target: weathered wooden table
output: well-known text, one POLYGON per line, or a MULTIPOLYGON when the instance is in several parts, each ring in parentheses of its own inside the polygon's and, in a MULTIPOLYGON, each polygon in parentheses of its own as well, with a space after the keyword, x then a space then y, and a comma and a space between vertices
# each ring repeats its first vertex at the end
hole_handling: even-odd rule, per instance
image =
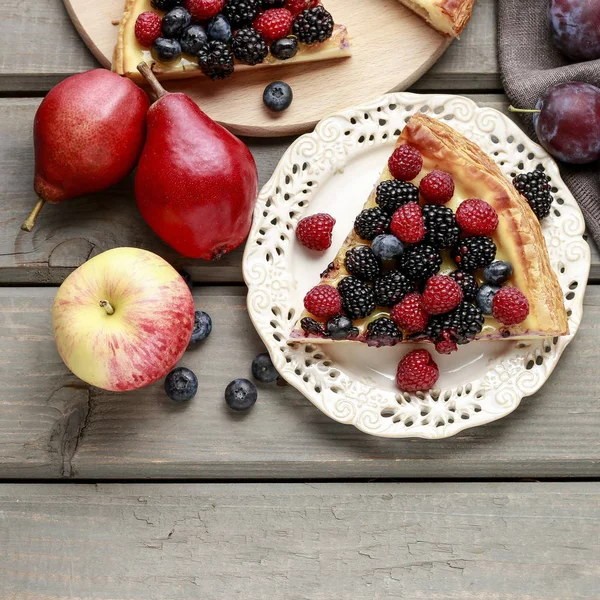
MULTIPOLYGON (((156 600, 188 598, 270 598, 551 599, 600 598, 600 390, 597 357, 600 322, 600 259, 595 248, 583 322, 579 333, 548 383, 508 418, 439 442, 374 439, 328 419, 290 387, 261 387, 258 405, 247 415, 233 415, 224 408, 223 389, 232 378, 246 375, 261 345, 246 315, 239 250, 216 264, 186 261, 159 242, 137 213, 130 180, 108 192, 44 211, 33 234, 21 233, 18 227, 33 205, 32 118, 43 94, 66 76, 95 67, 95 62, 73 29, 60 0, 3 0, 0 10, 0 392, 0 599, 29 600, 71 599, 156 600), (154 250, 194 275, 196 303, 213 315, 214 332, 201 351, 187 353, 183 361, 199 375, 202 390, 190 406, 176 407, 166 401, 160 385, 124 396, 90 389, 68 373, 55 350, 48 313, 57 286, 71 270, 98 252, 125 244, 154 250)), ((466 34, 412 90, 462 93, 483 104, 506 110, 496 61, 494 0, 480 0, 466 34)), ((291 139, 249 141, 264 184, 291 139)))

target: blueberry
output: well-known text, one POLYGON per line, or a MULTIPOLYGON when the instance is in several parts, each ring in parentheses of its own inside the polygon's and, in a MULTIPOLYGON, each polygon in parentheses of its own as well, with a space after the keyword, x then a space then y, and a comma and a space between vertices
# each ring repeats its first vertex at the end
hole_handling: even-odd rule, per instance
POLYGON ((164 387, 167 394, 170 399, 178 403, 188 401, 196 395, 198 388, 198 380, 196 376, 191 370, 184 367, 179 367, 172 370, 167 376, 164 383, 164 387))
POLYGON ((326 331, 331 338, 335 340, 346 339, 349 337, 355 337, 358 333, 358 329, 354 327, 350 318, 344 315, 337 315, 328 320, 326 324, 326 331))
POLYGON ((272 43, 270 49, 272 56, 280 60, 287 60, 294 57, 298 51, 298 40, 294 37, 288 37, 286 38, 282 38, 272 43))
POLYGON ((276 112, 280 112, 286 109, 291 105, 293 98, 293 93, 291 88, 286 82, 277 81, 270 84, 265 88, 263 96, 263 101, 268 108, 276 112))
POLYGON ((207 338, 212 330, 212 321, 210 316, 206 312, 200 311, 195 311, 194 318, 194 327, 189 344, 191 346, 207 338))
POLYGON ((231 26, 226 17, 221 14, 219 14, 211 19, 208 24, 207 29, 208 39, 215 41, 219 41, 227 43, 231 40, 232 34, 231 26))
POLYGON ((483 270, 485 280, 491 284, 499 285, 507 281, 513 274, 513 267, 511 263, 507 261, 502 261, 498 260, 491 263, 483 270))
POLYGON ((178 6, 170 11, 163 17, 161 29, 163 36, 167 38, 176 38, 191 24, 191 15, 185 8, 178 6))
POLYGON ((151 52, 154 59, 161 62, 171 62, 177 60, 181 54, 181 45, 177 40, 159 37, 153 43, 151 52))
POLYGON ((404 245, 396 236, 388 234, 382 234, 375 238, 372 243, 372 250, 375 255, 382 260, 392 260, 400 257, 403 253, 404 249, 404 245))
POLYGON ((477 294, 477 304, 480 309, 484 315, 492 315, 492 301, 495 295, 500 289, 500 287, 495 285, 483 284, 480 288, 477 294))
POLYGON ((208 40, 206 32, 202 26, 195 24, 185 29, 180 38, 180 42, 182 51, 195 56, 203 45, 208 40))
POLYGON ((191 291, 193 287, 193 283, 191 275, 185 270, 184 271, 183 269, 178 271, 178 272, 184 280, 188 287, 189 287, 191 291))
POLYGON ((225 391, 225 400, 229 408, 238 411, 244 411, 252 407, 255 403, 257 399, 257 388, 253 383, 246 379, 237 379, 230 382, 225 391))
POLYGON ((252 373, 254 378, 263 383, 271 383, 275 381, 279 378, 279 374, 275 368, 268 353, 262 353, 255 357, 252 363, 252 373))

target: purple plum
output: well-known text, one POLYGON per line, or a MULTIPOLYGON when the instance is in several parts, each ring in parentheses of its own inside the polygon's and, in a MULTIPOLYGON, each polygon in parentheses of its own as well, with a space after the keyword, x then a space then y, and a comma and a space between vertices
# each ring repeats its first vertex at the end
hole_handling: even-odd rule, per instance
POLYGON ((549 0, 548 9, 548 21, 553 42, 558 49, 568 57, 578 61, 600 59, 600 0, 549 0))

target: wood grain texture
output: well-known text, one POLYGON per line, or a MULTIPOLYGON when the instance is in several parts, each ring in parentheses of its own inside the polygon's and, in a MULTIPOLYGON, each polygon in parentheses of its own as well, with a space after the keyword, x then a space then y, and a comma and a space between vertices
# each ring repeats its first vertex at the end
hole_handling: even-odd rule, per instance
POLYGON ((534 600, 597 599, 600 574, 598 531, 600 524, 600 483, 524 484, 354 484, 136 485, 0 485, 0 583, 3 598, 10 600, 167 600, 242 598, 246 600, 281 598, 323 600, 346 598, 370 600, 397 598, 416 600, 534 600))
MULTIPOLYGON (((213 263, 183 258, 158 239, 142 219, 135 204, 131 177, 109 191, 70 201, 60 205, 45 207, 32 234, 21 232, 19 228, 36 201, 32 188, 33 172, 33 145, 31 135, 32 122, 40 99, 0 99, 0 283, 28 283, 45 284, 60 283, 70 271, 92 256, 110 248, 121 246, 136 246, 156 252, 178 267, 185 267, 198 282, 242 282, 241 263, 242 250, 238 250, 213 263)), ((293 138, 279 138, 271 140, 247 139, 258 166, 261 187, 268 179, 293 138)), ((506 113, 507 103, 505 97, 500 95, 471 95, 481 105, 494 107, 506 113)), ((596 249, 592 247, 592 280, 600 279, 600 258, 596 249)))
MULTIPOLYGON (((41 2, 34 0, 3 0, 0 4, 0 19, 3 24, 3 33, 0 37, 0 92, 44 92, 69 75, 96 67, 99 63, 85 46, 71 22, 61 0, 48 0, 41 2)), ((501 89, 496 54, 495 28, 496 18, 495 12, 496 0, 477 0, 472 20, 459 41, 455 41, 440 61, 414 85, 414 89, 440 90, 445 89, 501 89)))
POLYGON ((166 399, 161 383, 123 395, 89 388, 70 374, 59 359, 52 336, 49 314, 55 290, 51 288, 0 288, 0 478, 194 478, 205 479, 336 478, 340 477, 465 478, 597 476, 600 462, 600 390, 596 375, 598 333, 600 329, 600 287, 588 287, 582 326, 553 375, 539 393, 525 400, 512 415, 489 425, 469 430, 454 438, 434 442, 372 438, 349 426, 331 421, 290 386, 259 386, 259 403, 247 414, 232 414, 226 407, 222 396, 227 383, 237 377, 250 377, 250 364, 255 355, 264 350, 246 314, 244 288, 195 288, 195 304, 213 317, 213 333, 202 347, 186 353, 180 364, 193 369, 200 379, 200 393, 187 406, 174 405, 166 399))

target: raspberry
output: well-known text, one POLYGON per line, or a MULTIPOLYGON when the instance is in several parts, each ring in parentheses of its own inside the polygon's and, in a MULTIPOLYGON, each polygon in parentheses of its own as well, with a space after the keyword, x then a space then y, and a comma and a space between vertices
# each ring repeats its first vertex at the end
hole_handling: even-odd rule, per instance
POLYGON ((424 309, 431 315, 442 314, 452 310, 463 300, 463 293, 460 285, 451 277, 444 275, 437 275, 430 278, 427 282, 422 298, 422 304, 424 309))
POLYGON ((266 11, 260 15, 254 22, 253 26, 268 42, 277 40, 287 36, 291 29, 293 21, 293 16, 291 12, 284 8, 274 8, 266 11))
POLYGON ((421 296, 416 292, 412 292, 405 296, 403 300, 394 306, 390 315, 392 320, 403 330, 409 333, 415 333, 424 331, 428 323, 429 316, 423 307, 421 296))
POLYGON ((304 299, 304 306, 307 311, 315 316, 327 318, 339 314, 342 310, 342 299, 337 289, 328 285, 318 285, 310 290, 306 295, 304 299))
POLYGON ((527 298, 521 291, 514 287, 510 286, 504 286, 494 296, 492 303, 492 313, 494 318, 501 323, 508 326, 518 324, 524 321, 527 317, 529 313, 529 303, 527 298))
POLYGON ((388 167, 393 177, 398 180, 409 181, 415 178, 420 172, 423 166, 423 159, 419 151, 413 146, 406 144, 395 149, 388 161, 388 167))
POLYGON ((378 347, 385 346, 393 346, 402 341, 402 333, 393 321, 386 317, 381 317, 368 324, 367 329, 366 338, 368 346, 374 346, 378 347))
POLYGON ((299 220, 296 230, 296 235, 301 244, 310 249, 318 251, 323 251, 329 248, 332 242, 332 231, 336 222, 334 218, 325 213, 319 213, 299 220))
POLYGON ((456 221, 464 233, 471 235, 491 235, 496 229, 498 225, 498 216, 494 208, 488 203, 480 199, 474 198, 463 201, 459 206, 456 212, 456 221))
POLYGON ((185 6, 194 19, 201 21, 207 20, 215 16, 222 11, 225 5, 225 0, 185 0, 185 6))
POLYGON ((458 350, 458 346, 454 340, 454 336, 452 332, 447 331, 443 331, 441 335, 442 339, 435 344, 436 351, 440 354, 444 354, 448 355, 458 350))
POLYGON ((366 281, 372 281, 379 277, 381 270, 381 262, 374 254, 372 250, 369 246, 358 246, 351 249, 346 253, 345 260, 345 265, 350 274, 366 281))
POLYGON ((161 27, 162 19, 158 14, 150 11, 140 13, 135 23, 135 36, 139 44, 144 47, 151 47, 153 42, 161 35, 161 27))
POLYGON ((454 193, 454 182, 452 176, 446 172, 438 170, 434 170, 425 176, 420 183, 419 190, 425 202, 436 204, 445 204, 451 199, 454 193))
POLYGON ((393 215, 390 227, 392 233, 404 243, 417 243, 423 239, 425 235, 425 227, 421 207, 415 203, 408 203, 398 209, 393 215))
POLYGON ((291 12, 294 16, 300 13, 305 10, 316 7, 320 0, 285 0, 285 8, 291 12))
POLYGON ((407 392, 426 391, 432 388, 439 378, 439 370, 437 365, 428 351, 423 349, 410 351, 400 362, 397 371, 396 380, 398 387, 403 391, 407 392))

